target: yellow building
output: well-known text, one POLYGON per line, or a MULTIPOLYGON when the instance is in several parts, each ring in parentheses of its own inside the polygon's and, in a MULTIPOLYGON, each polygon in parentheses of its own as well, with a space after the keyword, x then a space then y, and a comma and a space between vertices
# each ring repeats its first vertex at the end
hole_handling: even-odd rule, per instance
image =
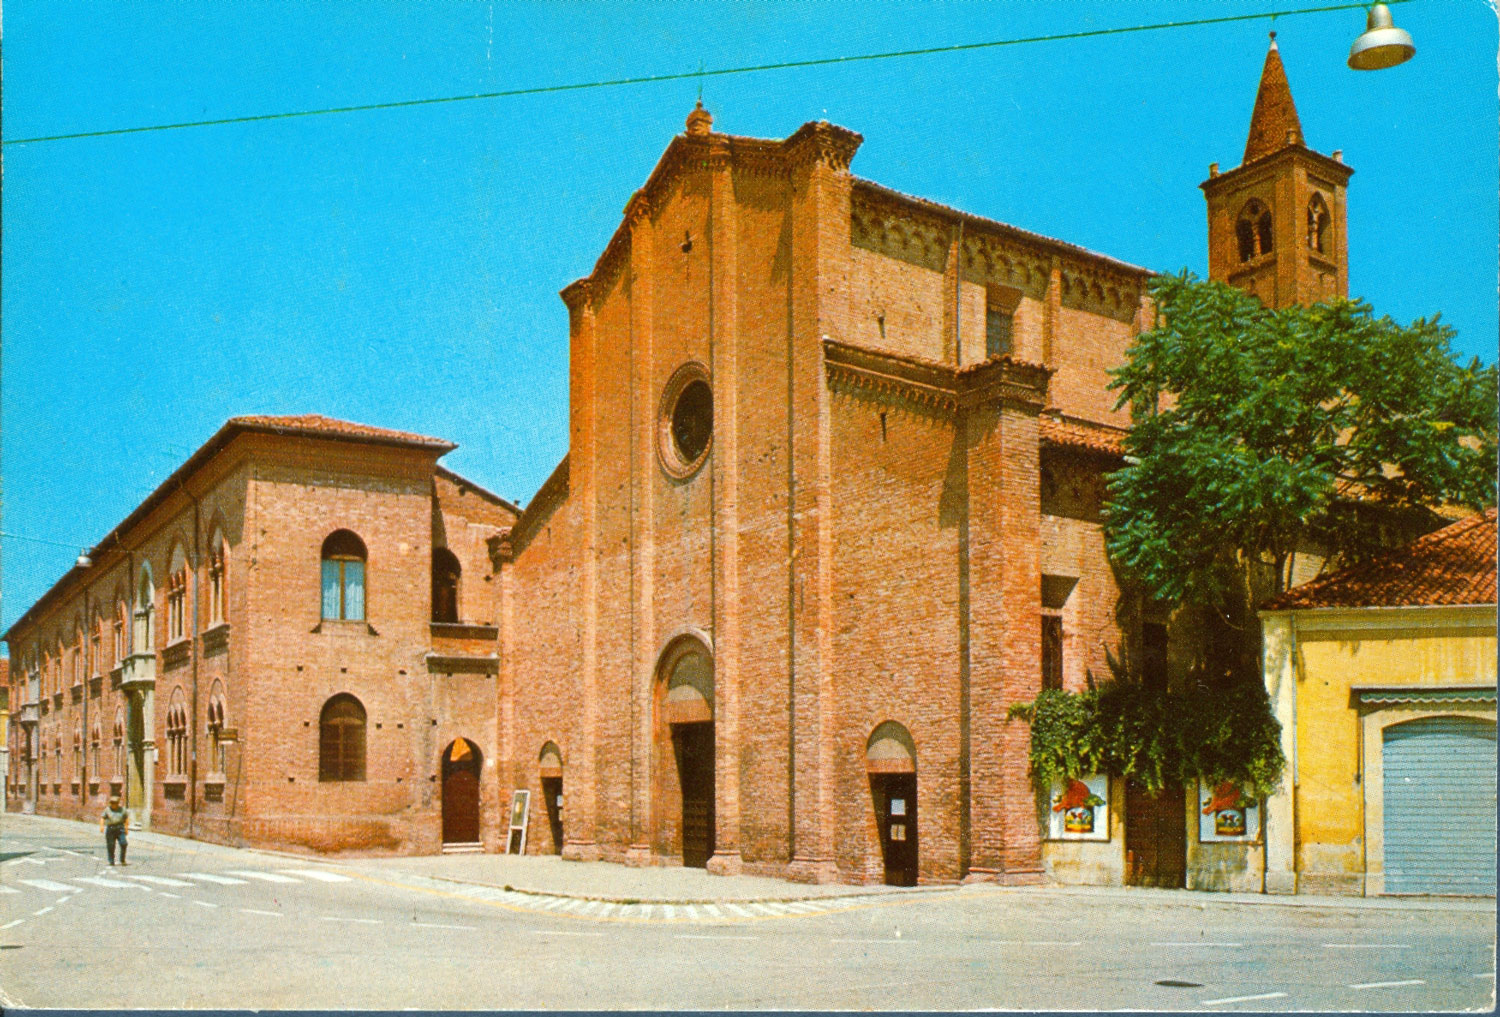
POLYGON ((1263 610, 1265 683, 1281 727, 1287 770, 1280 789, 1266 804, 1266 886, 1267 892, 1326 892, 1371 895, 1405 893, 1495 894, 1496 852, 1496 512, 1492 509, 1421 538, 1400 551, 1294 588, 1263 610))

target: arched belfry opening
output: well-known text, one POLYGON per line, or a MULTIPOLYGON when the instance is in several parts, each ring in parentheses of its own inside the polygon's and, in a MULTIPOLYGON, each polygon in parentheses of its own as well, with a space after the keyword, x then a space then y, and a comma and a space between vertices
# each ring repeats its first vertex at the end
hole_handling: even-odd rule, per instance
POLYGON ((911 886, 918 882, 918 832, 916 750, 913 739, 905 727, 893 721, 886 721, 875 728, 867 740, 866 762, 875 820, 883 859, 884 881, 888 885, 911 886))
POLYGON ((445 850, 477 846, 480 842, 480 777, 482 770, 482 753, 476 744, 465 738, 458 738, 449 744, 441 754, 441 781, 442 838, 445 850))
POLYGON ((656 757, 658 761, 656 847, 664 853, 681 855, 684 866, 705 867, 714 850, 715 802, 714 672, 711 652, 703 641, 693 636, 684 636, 670 643, 660 659, 657 678, 658 725, 656 757))

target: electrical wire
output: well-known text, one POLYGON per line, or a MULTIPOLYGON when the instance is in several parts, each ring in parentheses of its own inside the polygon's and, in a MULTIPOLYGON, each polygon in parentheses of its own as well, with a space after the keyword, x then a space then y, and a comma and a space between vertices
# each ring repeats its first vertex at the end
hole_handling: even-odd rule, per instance
MULTIPOLYGON (((876 53, 817 58, 763 64, 520 88, 500 91, 336 107, 41 136, 2 140, 0 144, 7 146, 286 119, 323 115, 382 110, 683 80, 970 51, 1023 44, 1084 39, 1119 34, 1289 17, 1298 15, 1368 8, 1368 3, 1359 2, 1259 13, 1169 22, 876 53)), ((1386 0, 1390 3, 1406 3, 1412 0, 1386 0)))

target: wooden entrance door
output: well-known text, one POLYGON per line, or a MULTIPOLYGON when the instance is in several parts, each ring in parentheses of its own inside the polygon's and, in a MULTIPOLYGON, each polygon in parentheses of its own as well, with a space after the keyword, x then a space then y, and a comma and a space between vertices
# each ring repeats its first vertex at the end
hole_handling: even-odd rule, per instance
POLYGON ((563 849, 564 835, 562 816, 563 800, 563 781, 561 777, 543 777, 541 781, 542 794, 545 800, 554 853, 560 855, 563 849))
POLYGON ((884 865, 884 882, 889 885, 911 886, 918 882, 917 803, 916 775, 912 772, 872 775, 871 780, 876 785, 874 794, 884 865))
POLYGON ((1132 885, 1179 888, 1185 886, 1186 850, 1186 828, 1184 791, 1180 785, 1169 785, 1156 795, 1149 794, 1142 784, 1127 780, 1125 825, 1126 883, 1132 885))
POLYGON ((442 838, 444 843, 476 843, 480 840, 479 793, 480 754, 477 748, 465 739, 458 739, 443 752, 441 801, 442 817, 442 838))
POLYGON ((705 867, 714 850, 714 769, 715 761, 714 728, 711 722, 672 725, 672 734, 682 794, 682 857, 684 866, 705 867))

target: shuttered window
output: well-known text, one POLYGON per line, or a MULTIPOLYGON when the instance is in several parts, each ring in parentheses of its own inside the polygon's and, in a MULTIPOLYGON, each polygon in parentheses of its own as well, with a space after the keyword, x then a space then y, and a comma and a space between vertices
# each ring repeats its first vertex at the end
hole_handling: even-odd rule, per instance
POLYGON ((352 696, 340 695, 332 698, 325 704, 320 721, 320 758, 319 781, 365 781, 365 747, 366 713, 361 704, 352 696))

